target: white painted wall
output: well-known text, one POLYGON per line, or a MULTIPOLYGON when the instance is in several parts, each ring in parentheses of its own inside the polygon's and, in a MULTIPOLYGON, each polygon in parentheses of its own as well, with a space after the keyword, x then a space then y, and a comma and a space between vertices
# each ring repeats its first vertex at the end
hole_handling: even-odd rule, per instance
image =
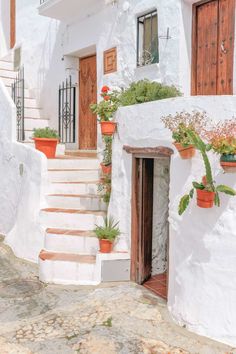
MULTIPOLYGON (((182 160, 176 151, 171 161, 170 180, 170 249, 169 254, 170 264, 169 293, 168 304, 169 310, 174 320, 181 325, 185 325, 188 329, 199 334, 236 346, 236 316, 236 299, 235 295, 236 283, 236 224, 235 220, 236 208, 236 198, 221 196, 221 207, 205 210, 198 208, 195 199, 186 213, 181 218, 177 212, 179 200, 185 193, 189 191, 193 180, 200 180, 204 173, 203 163, 198 153, 193 160, 182 160)), ((122 108, 117 112, 118 132, 113 143, 113 156, 112 193, 109 213, 115 216, 120 222, 122 234, 116 248, 116 250, 130 250, 131 218, 131 156, 123 150, 123 145, 129 145, 137 147, 146 147, 165 146, 173 148, 171 134, 164 127, 160 120, 162 116, 179 111, 205 110, 214 121, 231 118, 235 114, 236 106, 236 96, 211 96, 205 97, 199 96, 171 99, 122 108)), ((211 155, 216 182, 226 184, 236 189, 236 180, 234 174, 224 174, 219 165, 219 156, 211 155)))
POLYGON ((0 39, 1 37, 0 44, 0 57, 7 55, 10 48, 10 1, 8 0, 1 0, 0 3, 0 39))
POLYGON ((39 251, 43 248, 44 233, 39 224, 38 220, 40 208, 44 205, 44 200, 42 196, 44 195, 45 181, 47 170, 46 159, 42 154, 22 144, 16 142, 16 117, 15 106, 2 81, 0 81, 0 180, 0 198, 1 202, 0 225, 0 234, 6 235, 5 242, 10 245, 17 256, 36 262, 38 257, 39 251))

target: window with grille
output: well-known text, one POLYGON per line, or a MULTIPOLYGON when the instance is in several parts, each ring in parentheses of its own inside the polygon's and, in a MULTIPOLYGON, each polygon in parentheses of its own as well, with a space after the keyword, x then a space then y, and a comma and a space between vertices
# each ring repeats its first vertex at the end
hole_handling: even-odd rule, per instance
POLYGON ((143 66, 153 64, 159 62, 159 56, 158 33, 158 20, 157 9, 144 15, 138 17, 137 22, 138 27, 137 48, 137 66, 143 66))

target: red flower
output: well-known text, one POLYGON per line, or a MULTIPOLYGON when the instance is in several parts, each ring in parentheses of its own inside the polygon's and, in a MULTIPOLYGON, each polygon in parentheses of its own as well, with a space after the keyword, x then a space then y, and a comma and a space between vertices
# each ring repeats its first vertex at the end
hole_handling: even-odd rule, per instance
POLYGON ((101 91, 102 93, 106 93, 111 89, 107 86, 103 86, 101 91))
POLYGON ((110 100, 110 96, 105 96, 103 97, 105 101, 109 101, 110 100))

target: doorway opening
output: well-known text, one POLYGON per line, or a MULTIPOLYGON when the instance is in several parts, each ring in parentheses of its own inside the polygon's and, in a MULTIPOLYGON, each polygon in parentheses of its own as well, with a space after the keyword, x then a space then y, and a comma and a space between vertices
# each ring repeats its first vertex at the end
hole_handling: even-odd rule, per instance
POLYGON ((146 287, 162 298, 167 299, 168 291, 168 282, 169 224, 168 220, 169 212, 169 194, 170 172, 170 157, 173 152, 167 148, 146 149, 146 154, 141 152, 136 151, 133 155, 132 194, 132 229, 131 252, 131 279, 135 282, 146 287))
POLYGON ((233 95, 233 78, 235 27, 235 0, 203 0, 193 4, 192 45, 192 95, 233 95))

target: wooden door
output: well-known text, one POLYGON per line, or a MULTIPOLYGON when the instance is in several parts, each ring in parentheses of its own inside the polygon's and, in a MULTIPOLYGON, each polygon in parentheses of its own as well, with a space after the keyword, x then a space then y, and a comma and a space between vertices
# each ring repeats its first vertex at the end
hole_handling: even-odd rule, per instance
POLYGON ((16 36, 16 3, 15 1, 17 0, 10 0, 10 49, 11 49, 15 46, 16 36))
POLYGON ((132 206, 133 210, 132 225, 132 252, 131 279, 140 284, 142 284, 150 278, 152 269, 152 240, 153 218, 153 180, 154 160, 146 158, 134 159, 133 182, 133 195, 132 206))
POLYGON ((97 119, 96 115, 92 114, 90 107, 90 103, 97 103, 97 78, 96 59, 96 55, 81 59, 80 60, 80 65, 79 104, 79 149, 84 150, 97 150, 97 119))
POLYGON ((235 0, 205 0, 193 5, 193 12, 192 61, 192 95, 212 95, 233 94, 233 72, 234 50, 235 7, 235 0))

